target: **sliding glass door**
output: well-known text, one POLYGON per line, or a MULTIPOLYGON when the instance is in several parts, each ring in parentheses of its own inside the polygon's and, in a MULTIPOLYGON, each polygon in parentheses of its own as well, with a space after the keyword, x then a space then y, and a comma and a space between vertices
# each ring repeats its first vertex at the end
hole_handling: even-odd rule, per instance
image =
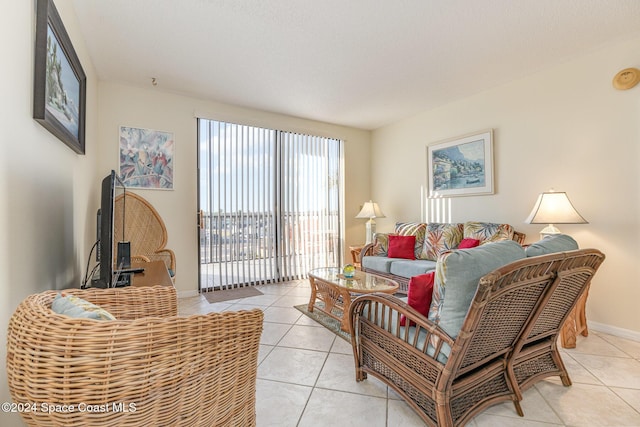
POLYGON ((340 264, 341 244, 340 167, 341 141, 333 139, 203 119, 198 119, 199 164, 200 289, 204 291, 303 278, 309 270, 316 267, 340 264))

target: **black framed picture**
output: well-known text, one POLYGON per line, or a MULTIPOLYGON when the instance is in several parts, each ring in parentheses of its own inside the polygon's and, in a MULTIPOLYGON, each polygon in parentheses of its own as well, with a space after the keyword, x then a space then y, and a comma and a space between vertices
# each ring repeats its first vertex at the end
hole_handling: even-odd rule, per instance
POLYGON ((77 153, 85 154, 86 76, 59 15, 52 0, 37 0, 36 11, 36 17, 33 118, 77 153))

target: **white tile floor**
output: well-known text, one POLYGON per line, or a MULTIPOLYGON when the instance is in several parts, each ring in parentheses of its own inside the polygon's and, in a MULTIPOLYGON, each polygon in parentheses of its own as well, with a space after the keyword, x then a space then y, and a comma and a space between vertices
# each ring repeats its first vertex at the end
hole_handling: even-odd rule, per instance
MULTIPOLYGON (((351 345, 298 311, 293 306, 308 302, 310 291, 308 281, 297 281, 284 284, 258 286, 264 295, 210 305, 202 296, 179 299, 179 312, 183 315, 259 307, 266 313, 260 348, 257 385, 257 427, 274 426, 359 426, 372 427, 423 426, 422 421, 395 393, 373 377, 358 384, 355 380, 351 345)), ((519 418, 510 402, 490 407, 473 419, 468 426, 640 426, 640 343, 592 331, 588 338, 580 337, 576 349, 563 350, 563 358, 573 382, 572 387, 563 387, 557 378, 551 378, 540 382, 526 392, 522 404, 526 417, 519 418)))

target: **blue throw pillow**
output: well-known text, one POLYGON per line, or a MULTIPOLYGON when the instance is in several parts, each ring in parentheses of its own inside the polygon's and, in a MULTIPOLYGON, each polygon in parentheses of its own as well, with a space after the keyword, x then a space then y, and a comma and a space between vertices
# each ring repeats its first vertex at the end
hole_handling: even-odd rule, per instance
POLYGON ((459 332, 476 291, 480 278, 492 271, 509 263, 525 258, 524 249, 512 239, 485 244, 470 250, 455 250, 445 253, 438 259, 436 267, 436 276, 431 305, 428 318, 442 328, 450 336, 455 339, 459 332))

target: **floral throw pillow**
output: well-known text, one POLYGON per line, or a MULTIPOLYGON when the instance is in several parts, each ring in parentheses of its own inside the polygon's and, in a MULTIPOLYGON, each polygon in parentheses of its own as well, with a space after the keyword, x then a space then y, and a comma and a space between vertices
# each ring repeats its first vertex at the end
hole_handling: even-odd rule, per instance
POLYGON ((456 248, 463 238, 463 224, 457 223, 450 224, 448 223, 428 223, 427 230, 423 246, 419 258, 429 260, 436 261, 441 254, 449 250, 456 248))
POLYGON ((514 230, 512 226, 508 224, 503 224, 480 222, 466 222, 464 225, 464 238, 471 238, 479 240, 481 244, 505 240, 512 240, 514 235, 514 230))

